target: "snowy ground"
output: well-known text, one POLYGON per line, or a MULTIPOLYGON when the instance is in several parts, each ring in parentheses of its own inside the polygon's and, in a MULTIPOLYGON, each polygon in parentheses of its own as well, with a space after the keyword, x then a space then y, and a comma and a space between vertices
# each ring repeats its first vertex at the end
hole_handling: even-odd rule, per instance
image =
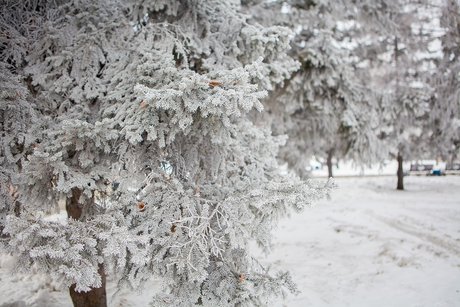
MULTIPOLYGON (((429 307, 460 306, 460 176, 440 177, 406 177, 406 191, 394 191, 396 177, 384 177, 340 178, 336 180, 339 187, 334 193, 331 200, 322 202, 314 207, 283 221, 276 231, 273 253, 261 261, 274 263, 273 267, 290 271, 301 292, 298 296, 291 296, 284 302, 274 302, 273 306, 303 307, 308 306, 350 306, 357 307, 380 306, 429 307)), ((67 293, 60 291, 56 282, 38 275, 12 276, 8 270, 12 262, 10 258, 4 256, 0 261, 0 306, 71 306, 67 293), (14 302, 24 302, 17 305, 9 305, 14 302)), ((146 306, 150 296, 147 292, 141 295, 123 291, 113 298, 114 286, 109 285, 109 306, 146 306)))
POLYGON ((296 297, 291 297, 283 304, 290 307, 311 306, 415 306, 437 307, 460 306, 460 177, 456 176, 441 177, 406 177, 406 191, 395 191, 396 177, 344 178, 336 180, 340 188, 333 194, 332 201, 326 201, 283 222, 277 232, 274 252, 268 259, 281 268, 290 270, 302 293, 296 297))

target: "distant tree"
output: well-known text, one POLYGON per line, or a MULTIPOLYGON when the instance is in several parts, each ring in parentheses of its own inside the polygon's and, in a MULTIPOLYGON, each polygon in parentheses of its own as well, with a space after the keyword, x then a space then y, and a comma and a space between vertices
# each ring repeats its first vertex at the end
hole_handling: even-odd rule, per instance
POLYGON ((431 8, 428 2, 423 1, 389 0, 376 1, 377 7, 369 7, 360 11, 364 15, 360 18, 364 31, 362 37, 363 44, 359 44, 357 55, 361 62, 361 78, 367 81, 367 86, 371 88, 378 99, 377 111, 380 116, 379 127, 376 131, 390 155, 398 161, 397 179, 397 189, 404 190, 403 177, 403 161, 412 158, 427 158, 436 154, 431 137, 433 126, 430 117, 434 100, 434 88, 429 80, 435 71, 436 63, 439 53, 431 47, 436 41, 437 37, 432 28, 437 12, 431 8))
MULTIPOLYGON (((287 145, 282 147, 280 157, 301 175, 305 175, 307 163, 313 155, 326 157, 330 177, 332 177, 332 157, 350 158, 359 164, 367 164, 381 159, 382 149, 375 130, 378 126, 377 101, 373 91, 361 80, 354 65, 355 51, 349 42, 354 35, 356 30, 353 26, 348 28, 340 25, 348 23, 358 26, 358 15, 354 10, 357 6, 351 1, 336 2, 324 1, 282 1, 265 4, 265 9, 269 14, 262 22, 269 23, 275 20, 281 25, 291 27, 295 32, 290 55, 299 62, 299 69, 274 90, 268 99, 267 104, 270 114, 265 113, 262 115, 272 118, 274 133, 288 135, 287 145)), ((265 16, 260 13, 256 16, 265 16)))
POLYGON ((437 72, 432 79, 435 87, 435 98, 430 118, 434 126, 432 137, 432 141, 440 155, 451 164, 458 158, 460 147, 460 47, 460 5, 458 1, 451 0, 442 2, 440 24, 444 33, 441 37, 442 49, 443 58, 439 62, 437 72))
POLYGON ((2 250, 15 255, 21 268, 28 269, 33 264, 45 272, 59 277, 69 289, 74 306, 106 306, 106 276, 137 288, 154 275, 163 279, 165 288, 154 297, 153 306, 242 306, 267 304, 271 296, 283 294, 283 288, 296 292, 288 273, 281 272, 273 274, 259 264, 249 253, 248 244, 252 239, 267 251, 270 245, 270 231, 278 219, 291 209, 299 210, 328 192, 329 187, 315 187, 279 170, 276 158, 279 148, 285 141, 284 136, 274 136, 263 122, 255 122, 253 112, 263 110, 261 99, 295 69, 294 61, 286 55, 291 31, 282 27, 264 27, 248 20, 251 2, 227 1, 135 1, 5 0, 0 3, 0 80, 0 105, 1 133, 0 169, 2 250), (66 218, 56 216, 59 202, 65 203, 66 218))

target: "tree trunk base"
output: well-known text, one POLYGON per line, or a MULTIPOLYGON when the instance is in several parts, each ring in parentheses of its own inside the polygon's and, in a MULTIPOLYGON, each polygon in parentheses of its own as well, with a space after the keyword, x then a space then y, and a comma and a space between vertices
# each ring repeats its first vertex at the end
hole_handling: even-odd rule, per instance
POLYGON ((79 292, 75 291, 76 286, 74 283, 69 289, 70 294, 74 307, 107 307, 106 282, 106 277, 104 271, 104 265, 100 263, 98 272, 100 275, 102 280, 102 284, 100 288, 94 288, 87 292, 79 292))
POLYGON ((398 177, 397 186, 397 190, 404 190, 403 177, 404 179, 403 166, 403 159, 402 155, 398 154, 397 158, 398 164, 397 179, 398 177))
POLYGON ((333 151, 332 149, 327 152, 327 163, 328 173, 328 177, 331 178, 333 177, 332 164, 333 151))

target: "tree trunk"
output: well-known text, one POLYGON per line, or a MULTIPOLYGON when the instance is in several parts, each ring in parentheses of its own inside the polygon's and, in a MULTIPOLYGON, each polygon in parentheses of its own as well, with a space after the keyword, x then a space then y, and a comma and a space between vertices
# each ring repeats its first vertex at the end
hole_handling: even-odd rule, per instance
POLYGON ((98 272, 101 276, 102 284, 100 288, 93 288, 87 292, 78 292, 75 290, 76 286, 75 284, 71 285, 69 289, 70 294, 74 307, 107 307, 106 282, 106 277, 104 271, 104 265, 100 263, 98 272))
POLYGON ((332 166, 332 161, 333 151, 332 149, 327 152, 327 160, 328 176, 329 178, 333 177, 332 166))
MULTIPOLYGON (((106 277, 103 264, 99 264, 98 273, 100 274, 102 283, 101 287, 97 288, 93 288, 87 292, 77 292, 75 283, 69 287, 69 292, 73 303, 75 307, 107 307, 106 282, 106 277)), ((71 197, 67 199, 66 205, 66 209, 68 216, 74 219, 78 220, 82 216, 83 206, 80 202, 80 197, 83 191, 77 188, 73 188, 71 197)))
POLYGON ((398 163, 397 178, 398 178, 397 185, 397 190, 404 190, 403 179, 404 176, 403 171, 403 158, 401 154, 399 153, 398 152, 397 159, 398 163))

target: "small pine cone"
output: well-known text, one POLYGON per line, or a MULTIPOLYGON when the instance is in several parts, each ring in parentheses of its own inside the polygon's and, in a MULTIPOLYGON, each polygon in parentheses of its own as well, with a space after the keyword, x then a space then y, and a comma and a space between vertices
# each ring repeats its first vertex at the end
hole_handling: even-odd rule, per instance
POLYGON ((217 86, 222 86, 223 84, 223 83, 217 80, 212 80, 208 82, 209 86, 213 88, 217 86))
POLYGON ((8 191, 10 195, 13 199, 14 200, 16 201, 18 199, 19 195, 19 193, 17 187, 10 184, 8 188, 9 191, 8 191))
POLYGON ((146 206, 144 202, 139 202, 137 205, 137 207, 139 211, 140 212, 144 212, 146 208, 146 206))
POLYGON ((142 100, 140 104, 140 108, 143 109, 145 109, 148 105, 148 103, 144 100, 142 100))

